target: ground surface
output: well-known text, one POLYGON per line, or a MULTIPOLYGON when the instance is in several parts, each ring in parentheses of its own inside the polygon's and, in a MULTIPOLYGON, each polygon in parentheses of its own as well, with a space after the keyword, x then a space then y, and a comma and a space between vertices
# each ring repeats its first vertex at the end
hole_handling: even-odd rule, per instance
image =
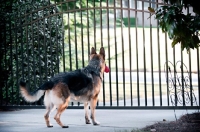
POLYGON ((200 113, 194 113, 190 114, 186 114, 182 116, 176 121, 169 121, 171 122, 165 121, 159 122, 141 129, 142 132, 144 131, 145 132, 200 132, 200 113))
POLYGON ((119 109, 115 110, 99 109, 96 110, 96 118, 101 124, 97 126, 91 125, 93 124, 85 125, 84 110, 80 109, 68 109, 63 113, 61 117, 61 121, 70 127, 66 129, 62 129, 56 122, 53 118, 56 113, 56 110, 52 112, 50 117, 51 123, 55 126, 52 128, 47 128, 45 124, 44 117, 45 109, 24 109, 26 110, 4 111, 0 111, 0 132, 151 132, 151 130, 156 130, 156 132, 200 132, 199 123, 191 123, 194 122, 198 122, 200 118, 200 114, 192 114, 193 113, 197 112, 197 110, 176 110, 175 114, 179 120, 177 122, 175 121, 174 110, 127 110, 119 109), (192 115, 185 116, 186 112, 192 115))

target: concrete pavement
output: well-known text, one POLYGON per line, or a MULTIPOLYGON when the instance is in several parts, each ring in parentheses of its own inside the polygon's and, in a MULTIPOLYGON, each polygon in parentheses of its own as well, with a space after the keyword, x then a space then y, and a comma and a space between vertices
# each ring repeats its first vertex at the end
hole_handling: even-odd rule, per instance
MULTIPOLYGON (((168 121, 175 121, 174 110, 108 110, 96 109, 96 119, 100 122, 100 126, 93 126, 92 124, 86 125, 84 118, 84 109, 68 109, 61 115, 61 120, 64 124, 69 125, 69 128, 62 128, 57 124, 53 118, 56 111, 52 112, 50 119, 51 123, 55 126, 52 128, 47 128, 43 117, 46 109, 25 109, 27 110, 9 111, 0 111, 0 132, 124 132, 128 132, 134 129, 136 130, 163 120, 164 118, 168 121)), ((192 113, 196 110, 176 110, 176 115, 178 118, 182 115, 186 113, 192 113)))

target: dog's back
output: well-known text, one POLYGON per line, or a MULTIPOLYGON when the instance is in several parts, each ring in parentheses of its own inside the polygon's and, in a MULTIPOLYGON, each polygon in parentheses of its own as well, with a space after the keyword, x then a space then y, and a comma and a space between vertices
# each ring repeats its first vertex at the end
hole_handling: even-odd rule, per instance
POLYGON ((92 78, 83 73, 82 70, 79 69, 79 70, 68 72, 62 73, 57 75, 51 79, 52 83, 53 81, 56 86, 59 83, 63 83, 67 85, 69 90, 71 91, 69 92, 76 94, 74 95, 79 95, 82 93, 78 92, 86 88, 87 90, 91 89, 92 85, 92 78))

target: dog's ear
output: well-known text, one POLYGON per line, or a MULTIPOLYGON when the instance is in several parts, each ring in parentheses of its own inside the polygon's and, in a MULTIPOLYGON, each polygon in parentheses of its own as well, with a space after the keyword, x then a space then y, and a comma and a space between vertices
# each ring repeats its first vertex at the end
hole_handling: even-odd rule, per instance
POLYGON ((96 54, 96 51, 94 47, 92 47, 91 50, 91 54, 96 54))
POLYGON ((100 48, 100 52, 99 55, 100 53, 103 57, 105 61, 105 51, 103 47, 100 48))

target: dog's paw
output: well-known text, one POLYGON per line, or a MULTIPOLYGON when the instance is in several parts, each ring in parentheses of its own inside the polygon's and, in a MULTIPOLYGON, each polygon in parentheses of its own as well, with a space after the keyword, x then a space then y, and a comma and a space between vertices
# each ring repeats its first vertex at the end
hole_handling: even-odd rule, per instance
POLYGON ((87 123, 85 124, 91 124, 90 120, 89 120, 85 122, 87 123))
POLYGON ((88 119, 86 119, 85 122, 87 124, 91 124, 90 120, 88 119))
POLYGON ((94 120, 93 125, 100 125, 100 122, 95 121, 94 120))
POLYGON ((52 126, 54 125, 50 125, 46 127, 51 128, 54 127, 52 126))
POLYGON ((65 125, 63 126, 61 127, 63 128, 69 128, 69 126, 65 125))

